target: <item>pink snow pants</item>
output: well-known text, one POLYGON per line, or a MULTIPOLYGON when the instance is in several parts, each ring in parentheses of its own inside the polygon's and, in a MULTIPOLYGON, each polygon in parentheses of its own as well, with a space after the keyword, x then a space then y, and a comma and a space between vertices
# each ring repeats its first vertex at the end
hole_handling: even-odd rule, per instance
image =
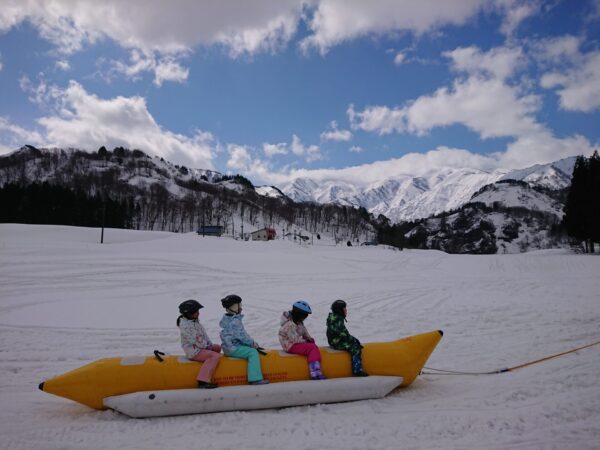
POLYGON ((297 343, 292 346, 287 352, 289 353, 307 356, 308 363, 311 363, 317 361, 321 362, 321 356, 320 351, 318 347, 315 343, 310 343, 306 342, 304 343, 297 343))
POLYGON ((196 379, 199 381, 210 382, 218 364, 220 360, 223 355, 219 352, 221 351, 221 346, 217 344, 212 344, 212 350, 206 349, 201 350, 192 360, 197 361, 203 363, 198 374, 196 379))

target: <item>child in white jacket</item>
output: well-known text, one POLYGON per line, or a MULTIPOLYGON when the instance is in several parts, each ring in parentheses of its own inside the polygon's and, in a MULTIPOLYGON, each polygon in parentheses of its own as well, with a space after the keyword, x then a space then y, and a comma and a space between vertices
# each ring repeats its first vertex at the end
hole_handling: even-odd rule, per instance
POLYGON ((204 308, 201 304, 195 300, 190 299, 185 301, 179 305, 179 310, 181 314, 177 320, 177 324, 180 330, 181 336, 181 344, 187 358, 194 361, 203 362, 197 377, 198 388, 211 389, 219 386, 211 382, 214 373, 222 356, 220 345, 212 343, 205 330, 198 320, 199 314, 199 309, 204 308))

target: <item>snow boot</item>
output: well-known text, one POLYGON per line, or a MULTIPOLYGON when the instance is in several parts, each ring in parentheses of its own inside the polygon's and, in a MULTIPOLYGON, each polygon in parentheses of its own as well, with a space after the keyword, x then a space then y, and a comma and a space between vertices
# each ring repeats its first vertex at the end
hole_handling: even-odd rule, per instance
POLYGON ((353 376, 360 377, 364 377, 369 375, 363 370, 362 361, 362 357, 361 353, 356 353, 351 355, 352 366, 352 370, 353 376))
POLYGON ((327 378, 322 374, 321 369, 320 362, 318 361, 314 361, 310 363, 309 362, 309 366, 310 378, 313 380, 323 380, 327 378))
POLYGON ((198 388, 203 389, 213 389, 218 387, 218 385, 213 383, 201 381, 199 380, 197 381, 198 387, 198 388))
POLYGON ((261 379, 261 380, 254 381, 247 383, 250 385, 264 385, 269 384, 269 381, 265 379, 261 379))

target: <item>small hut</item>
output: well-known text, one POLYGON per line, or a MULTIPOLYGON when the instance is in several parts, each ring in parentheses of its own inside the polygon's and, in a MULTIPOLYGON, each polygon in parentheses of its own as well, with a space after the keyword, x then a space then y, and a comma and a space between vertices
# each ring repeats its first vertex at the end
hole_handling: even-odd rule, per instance
POLYGON ((255 240, 266 241, 275 239, 276 235, 276 233, 275 229, 267 227, 260 229, 250 233, 251 240, 255 240))

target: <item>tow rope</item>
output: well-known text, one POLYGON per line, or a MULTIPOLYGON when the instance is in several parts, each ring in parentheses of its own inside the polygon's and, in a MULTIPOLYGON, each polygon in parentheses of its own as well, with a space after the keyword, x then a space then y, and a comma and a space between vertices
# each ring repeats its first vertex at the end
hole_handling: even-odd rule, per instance
POLYGON ((490 375, 509 372, 535 364, 565 355, 600 344, 600 340, 577 348, 548 356, 511 367, 503 368, 485 372, 470 372, 450 370, 440 369, 424 366, 423 368, 435 372, 427 372, 421 371, 421 374, 426 375, 490 375))

